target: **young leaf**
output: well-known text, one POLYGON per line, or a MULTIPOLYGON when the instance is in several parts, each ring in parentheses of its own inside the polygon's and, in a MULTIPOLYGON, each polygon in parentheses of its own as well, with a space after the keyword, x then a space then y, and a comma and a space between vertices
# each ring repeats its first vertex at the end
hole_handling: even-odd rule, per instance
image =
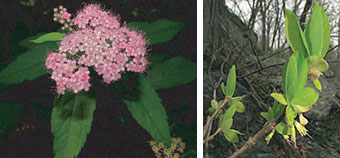
POLYGON ((219 105, 217 101, 215 100, 211 100, 211 106, 215 109, 217 109, 219 105))
POLYGON ((322 47, 324 36, 323 21, 321 13, 321 9, 318 3, 319 2, 316 2, 314 7, 310 20, 306 28, 305 33, 306 40, 309 48, 310 54, 310 56, 314 56, 313 55, 317 56, 321 56, 322 47))
POLYGON ((287 123, 290 125, 292 125, 294 122, 295 117, 297 116, 297 112, 295 111, 296 110, 291 107, 292 106, 287 106, 286 109, 286 115, 287 123))
POLYGON ((16 123, 20 117, 25 106, 24 107, 24 103, 16 102, 14 102, 0 101, 0 127, 3 137, 7 138, 10 131, 11 132, 15 127, 16 123))
POLYGON ((285 97, 288 104, 289 104, 294 97, 296 90, 296 84, 298 79, 297 76, 297 64, 296 59, 294 55, 292 55, 289 59, 287 65, 285 76, 285 86, 284 88, 286 97, 285 95, 285 97))
POLYGON ((294 53, 293 55, 295 56, 297 64, 297 80, 298 78, 296 85, 296 91, 298 91, 304 88, 306 84, 308 77, 308 64, 306 59, 299 53, 294 53))
POLYGON ((238 142, 239 140, 237 134, 238 132, 235 131, 230 129, 226 129, 228 130, 223 131, 223 133, 225 137, 229 142, 234 143, 238 142))
POLYGON ((324 36, 323 39, 322 50, 321 55, 323 58, 326 54, 328 50, 330 42, 330 27, 328 18, 325 12, 324 8, 321 7, 321 12, 323 27, 324 36))
POLYGON ((240 113, 243 113, 245 111, 245 107, 243 103, 237 100, 232 100, 231 105, 232 105, 236 106, 236 111, 240 113))
POLYGON ((93 114, 96 106, 96 101, 95 97, 87 92, 82 91, 81 93, 75 94, 69 92, 57 98, 52 112, 51 120, 51 124, 52 132, 54 136, 53 145, 54 152, 55 154, 55 158, 72 158, 77 157, 81 149, 85 143, 87 135, 90 131, 93 118, 93 114))
POLYGON ((221 127, 221 123, 225 121, 224 120, 232 119, 232 118, 236 111, 237 107, 235 105, 231 105, 226 111, 221 118, 219 126, 221 127))
POLYGON ((278 93, 272 93, 271 95, 275 100, 284 105, 287 105, 287 103, 283 95, 278 93))
POLYGON ((328 69, 329 67, 328 63, 320 56, 311 56, 307 58, 308 62, 308 65, 310 69, 313 68, 320 71, 321 72, 322 72, 328 69))
POLYGON ((314 79, 316 80, 313 80, 313 85, 314 83, 315 88, 321 92, 322 90, 322 86, 319 80, 318 79, 314 79))
POLYGON ((292 11, 287 9, 285 11, 285 27, 287 39, 289 44, 294 52, 297 52, 302 53, 305 58, 307 58, 309 55, 310 54, 307 46, 305 37, 303 32, 296 17, 292 11))
POLYGON ((53 48, 57 48, 57 44, 54 42, 47 42, 37 46, 25 53, 20 56, 19 57, 0 72, 0 83, 5 85, 9 85, 18 84, 26 80, 32 80, 37 78, 47 73, 47 71, 45 67, 45 60, 49 50, 52 50, 53 48))
POLYGON ((225 131, 231 128, 233 121, 234 120, 230 118, 230 119, 223 120, 223 122, 221 122, 221 126, 220 126, 223 132, 224 131, 225 131))
POLYGON ((276 120, 279 119, 279 118, 284 110, 285 108, 285 106, 283 106, 276 101, 274 101, 274 103, 273 107, 271 111, 272 111, 272 120, 276 120))
POLYGON ((189 60, 181 56, 178 56, 159 64, 155 65, 146 77, 146 78, 155 90, 166 88, 170 88, 176 86, 184 84, 189 83, 196 79, 196 64, 189 60))
POLYGON ((166 19, 162 19, 151 23, 145 22, 132 22, 127 24, 127 26, 134 28, 137 28, 137 30, 140 30, 146 34, 146 37, 149 41, 150 45, 159 43, 163 43, 168 41, 172 39, 178 32, 186 26, 186 24, 184 23, 171 21, 166 19))
POLYGON ((284 123, 280 122, 275 128, 277 132, 281 134, 282 135, 291 135, 291 131, 289 126, 284 123))
POLYGON ((220 87, 221 87, 223 93, 226 97, 227 89, 225 88, 227 88, 224 83, 225 82, 222 82, 220 87))
POLYGON ((148 80, 144 78, 140 77, 138 79, 138 85, 137 89, 139 90, 139 95, 137 100, 134 101, 126 100, 123 101, 127 104, 128 109, 137 122, 149 133, 156 142, 163 142, 168 147, 171 143, 170 131, 167 119, 167 115, 165 110, 158 95, 152 87, 148 80))
POLYGON ((235 65, 233 65, 229 72, 227 80, 227 83, 226 96, 228 96, 232 97, 234 93, 236 85, 236 74, 235 65))
POLYGON ((64 33, 56 32, 50 32, 52 33, 48 33, 41 36, 36 39, 29 41, 31 42, 39 44, 40 43, 46 42, 57 41, 61 41, 65 34, 64 33))
POLYGON ((260 112, 260 115, 266 119, 267 120, 269 120, 269 115, 268 117, 269 113, 268 115, 269 112, 260 112))
POLYGON ((310 88, 304 88, 304 89, 296 93, 296 95, 292 101, 292 104, 297 105, 303 106, 307 106, 308 107, 313 105, 318 99, 318 95, 315 91, 314 89, 310 88))

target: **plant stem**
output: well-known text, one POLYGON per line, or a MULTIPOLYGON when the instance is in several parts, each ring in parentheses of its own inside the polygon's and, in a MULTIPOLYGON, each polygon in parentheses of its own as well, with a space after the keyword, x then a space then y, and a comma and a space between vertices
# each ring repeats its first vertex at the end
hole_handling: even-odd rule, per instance
POLYGON ((203 144, 204 144, 209 141, 213 139, 214 139, 215 136, 221 132, 223 131, 221 130, 223 129, 219 128, 215 131, 216 132, 208 137, 209 138, 204 139, 203 144))
POLYGON ((207 135, 210 124, 211 124, 215 117, 218 113, 224 106, 225 105, 228 103, 228 100, 226 99, 225 98, 219 108, 215 110, 215 111, 211 117, 209 116, 207 117, 207 121, 205 125, 204 126, 203 140, 205 137, 209 137, 207 135))
POLYGON ((257 134, 253 137, 250 137, 246 143, 242 146, 242 148, 237 151, 231 156, 229 157, 232 158, 237 158, 240 154, 244 153, 244 152, 255 144, 257 140, 258 140, 263 137, 266 133, 270 132, 273 128, 275 128, 278 123, 278 122, 277 122, 270 121, 266 122, 262 129, 256 133, 257 134))

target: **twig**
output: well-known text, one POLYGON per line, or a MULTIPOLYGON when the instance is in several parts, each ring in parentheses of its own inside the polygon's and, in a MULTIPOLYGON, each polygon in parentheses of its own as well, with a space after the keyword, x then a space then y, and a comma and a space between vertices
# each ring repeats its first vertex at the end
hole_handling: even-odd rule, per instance
POLYGON ((281 63, 279 64, 275 64, 265 67, 261 69, 261 68, 250 73, 246 74, 242 76, 238 76, 237 78, 242 78, 247 77, 253 74, 257 73, 266 69, 278 66, 282 66, 286 63, 281 63))
POLYGON ((244 152, 255 144, 257 140, 258 140, 263 137, 266 133, 270 132, 278 123, 276 122, 266 122, 266 123, 260 131, 258 131, 254 137, 250 137, 247 142, 243 145, 241 149, 237 151, 231 156, 229 157, 232 158, 237 158, 240 154, 244 153, 244 152))
POLYGON ((209 127, 212 122, 212 119, 213 121, 215 117, 218 113, 224 106, 225 105, 228 103, 228 100, 226 99, 225 98, 219 108, 215 110, 215 111, 211 117, 209 116, 207 117, 207 121, 205 125, 204 126, 204 130, 203 137, 205 138, 208 132, 209 127))
POLYGON ((221 130, 223 129, 219 128, 215 131, 216 132, 208 137, 209 138, 204 139, 203 144, 204 144, 209 141, 214 139, 215 136, 221 132, 223 131, 221 130))

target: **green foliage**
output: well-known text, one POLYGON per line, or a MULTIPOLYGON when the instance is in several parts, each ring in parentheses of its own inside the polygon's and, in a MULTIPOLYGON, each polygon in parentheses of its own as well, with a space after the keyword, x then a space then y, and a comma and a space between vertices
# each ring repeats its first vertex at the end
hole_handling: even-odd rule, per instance
POLYGON ((223 131, 223 133, 225 137, 229 142, 234 143, 238 142, 239 140, 238 136, 239 132, 235 130, 231 129, 230 129, 223 131))
POLYGON ((225 95, 226 96, 230 96, 230 97, 234 95, 234 93, 236 85, 236 74, 235 65, 233 65, 229 72, 227 82, 227 86, 225 90, 224 89, 225 95))
POLYGON ((51 124, 52 132, 54 136, 54 148, 55 158, 72 158, 77 157, 81 149, 85 143, 87 135, 90 131, 93 118, 93 114, 96 106, 96 100, 94 96, 88 92, 83 91, 75 94, 68 92, 64 95, 57 97, 55 103, 52 113, 51 120, 51 124))
POLYGON ((271 96, 281 104, 286 105, 287 105, 287 103, 283 95, 278 93, 272 93, 271 96))
POLYGON ((38 103, 34 104, 33 103, 33 107, 37 110, 38 114, 44 118, 49 121, 51 120, 52 108, 44 106, 38 103))
POLYGON ((161 63, 168 57, 169 53, 170 52, 166 51, 165 52, 149 56, 147 59, 149 63, 148 67, 151 68, 152 68, 156 65, 161 63))
POLYGON ((240 113, 243 113, 245 111, 245 107, 243 103, 237 100, 232 100, 231 102, 231 106, 236 106, 236 111, 240 113))
POLYGON ((268 120, 270 121, 274 121, 280 118, 281 115, 285 108, 285 105, 284 107, 281 103, 280 105, 277 101, 274 101, 274 103, 273 108, 271 108, 267 111, 269 112, 262 112, 260 113, 261 115, 262 116, 268 120))
POLYGON ((47 42, 33 48, 27 52, 19 56, 15 61, 11 63, 5 68, 0 72, 0 83, 5 85, 9 85, 18 84, 26 80, 32 80, 37 78, 47 73, 47 71, 45 67, 45 60, 47 53, 53 49, 53 48, 57 48, 57 44, 54 42, 47 42))
POLYGON ((321 72, 322 72, 328 69, 329 67, 328 63, 320 56, 311 56, 307 58, 308 62, 308 65, 310 69, 313 68, 321 72))
POLYGON ((313 105, 318 99, 318 95, 313 88, 304 88, 303 90, 299 91, 298 92, 292 101, 292 104, 295 105, 306 106, 308 107, 313 105))
POLYGON ((181 56, 178 56, 159 64, 155 65, 153 68, 146 77, 146 78, 155 90, 166 88, 170 88, 176 86, 192 82, 196 77, 197 72, 196 71, 196 63, 194 63, 187 59, 181 56))
POLYGON ((286 109, 286 120, 289 125, 293 125, 295 117, 297 116, 297 111, 291 106, 287 106, 286 109))
POLYGON ((275 128, 277 132, 281 134, 282 135, 291 135, 291 130, 289 126, 284 123, 280 122, 275 128))
POLYGON ((65 34, 64 33, 56 32, 50 32, 52 33, 48 33, 38 37, 38 38, 35 39, 30 41, 31 42, 39 44, 40 43, 55 41, 61 41, 65 34))
POLYGON ((139 30, 143 31, 145 33, 146 37, 149 41, 150 45, 155 44, 162 43, 166 42, 170 40, 182 29, 187 25, 184 23, 179 22, 171 21, 167 19, 161 19, 151 23, 147 22, 132 22, 127 24, 129 27, 136 28, 139 30))
POLYGON ((24 107, 24 103, 16 102, 12 102, 4 101, 0 100, 0 127, 3 137, 7 138, 10 131, 11 132, 15 127, 16 123, 20 117, 22 112, 23 112, 25 105, 24 107))
POLYGON ((313 80, 313 85, 314 83, 315 88, 321 92, 322 90, 322 86, 319 80, 318 79, 314 79, 316 80, 313 80))
POLYGON ((284 85, 285 96, 288 103, 289 105, 294 97, 296 90, 296 83, 298 83, 297 72, 297 64, 295 56, 291 56, 288 61, 287 64, 286 72, 285 75, 287 76, 284 76, 285 78, 283 85, 284 85))
POLYGON ((140 77, 138 80, 138 85, 137 89, 139 90, 138 99, 134 101, 124 100, 127 105, 128 109, 137 122, 150 134, 155 141, 160 143, 163 142, 166 146, 170 145, 171 141, 169 126, 167 121, 167 117, 166 112, 163 106, 162 106, 160 98, 152 87, 150 83, 147 79, 140 77))
POLYGON ((285 12, 285 23, 286 37, 288 41, 289 44, 294 52, 297 52, 302 53, 305 58, 307 58, 310 54, 307 45, 304 33, 303 33, 298 21, 298 20, 294 14, 291 10, 286 9, 285 12))
POLYGON ((330 27, 327 15, 325 13, 324 8, 320 7, 318 2, 316 2, 313 9, 312 15, 308 24, 306 28, 305 33, 306 39, 312 56, 314 55, 324 57, 328 49, 330 41, 330 27))

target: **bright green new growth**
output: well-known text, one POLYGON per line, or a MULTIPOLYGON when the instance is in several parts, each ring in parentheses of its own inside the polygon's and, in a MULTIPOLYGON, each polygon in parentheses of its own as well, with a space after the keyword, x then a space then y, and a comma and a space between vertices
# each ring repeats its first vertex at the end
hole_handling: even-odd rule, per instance
POLYGON ((282 77, 283 86, 284 90, 284 94, 274 93, 270 95, 275 99, 273 108, 266 112, 260 114, 270 121, 280 121, 273 131, 265 138, 268 143, 276 130, 286 139, 288 139, 288 135, 291 135, 291 141, 295 143, 296 139, 295 134, 295 127, 302 136, 308 135, 307 130, 304 126, 308 123, 307 119, 303 117, 302 113, 310 110, 311 106, 317 102, 319 96, 313 88, 305 87, 309 73, 311 79, 318 90, 321 91, 321 84, 318 79, 321 73, 322 72, 328 69, 328 63, 323 58, 328 50, 330 38, 330 32, 328 19, 323 8, 316 3, 310 20, 304 33, 302 31, 296 17, 293 12, 287 9, 286 10, 285 18, 286 34, 288 42, 294 52, 285 65, 283 70, 282 77), (284 111, 284 120, 280 119, 284 111), (299 118, 299 122, 294 119, 298 116, 299 118))
POLYGON ((225 137, 228 141, 234 143, 239 141, 237 140, 239 140, 237 135, 241 133, 240 132, 231 128, 233 121, 232 117, 233 117, 236 112, 242 113, 245 111, 245 107, 243 103, 239 101, 241 100, 246 96, 234 97, 233 96, 235 91, 236 85, 236 73, 235 66, 232 66, 232 67, 229 72, 227 79, 227 85, 225 85, 222 81, 221 86, 221 88, 223 93, 225 97, 224 99, 218 102, 216 100, 212 100, 211 103, 211 109, 215 111, 216 110, 223 107, 221 107, 223 103, 223 102, 227 101, 227 104, 231 106, 223 113, 223 112, 218 115, 220 122, 219 121, 219 126, 221 129, 225 137))

